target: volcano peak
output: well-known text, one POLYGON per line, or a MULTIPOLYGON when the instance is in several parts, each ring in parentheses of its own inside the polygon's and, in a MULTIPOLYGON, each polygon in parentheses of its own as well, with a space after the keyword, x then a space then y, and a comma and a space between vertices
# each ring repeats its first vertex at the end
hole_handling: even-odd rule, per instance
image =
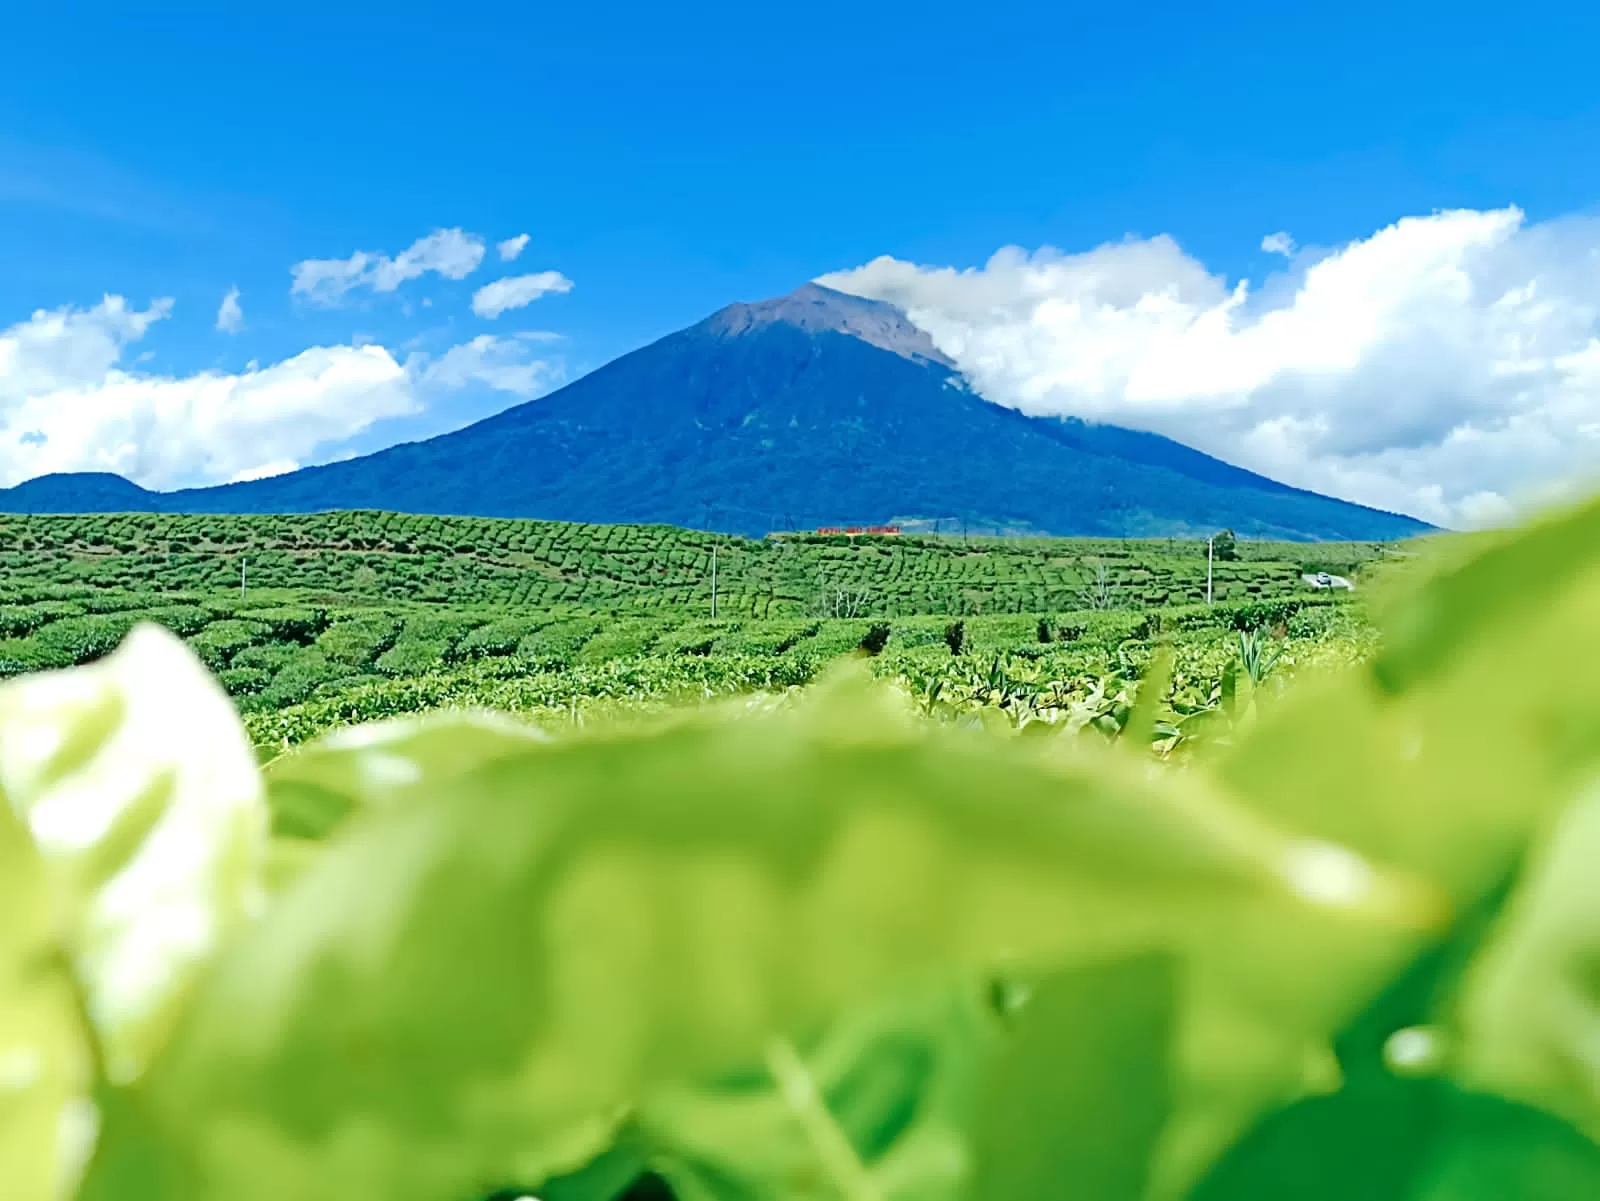
POLYGON ((811 281, 785 295, 753 303, 736 303, 719 310, 703 323, 703 329, 717 337, 733 338, 776 324, 790 325, 810 334, 834 333, 849 336, 908 359, 954 369, 955 363, 938 350, 927 333, 912 323, 901 310, 888 303, 841 292, 811 281))

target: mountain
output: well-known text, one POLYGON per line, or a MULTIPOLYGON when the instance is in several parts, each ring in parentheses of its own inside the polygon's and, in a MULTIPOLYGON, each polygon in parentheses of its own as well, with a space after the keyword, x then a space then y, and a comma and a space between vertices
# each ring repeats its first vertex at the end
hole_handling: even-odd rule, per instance
POLYGON ((160 510, 162 497, 120 476, 109 473, 64 473, 48 475, 29 480, 11 489, 0 490, 0 512, 27 513, 98 513, 160 510))
POLYGON ((954 365, 898 309, 809 284, 790 295, 755 304, 737 304, 612 362, 558 391, 445 435, 271 478, 171 493, 151 493, 113 475, 49 475, 0 492, 0 511, 300 512, 356 508, 483 516, 521 516, 603 523, 658 522, 754 534, 827 525, 940 522, 943 529, 1097 535, 1183 535, 1231 527, 1243 536, 1300 539, 1388 539, 1428 529, 1416 520, 1294 489, 1152 434, 1074 420, 1028 417, 970 392, 954 365))

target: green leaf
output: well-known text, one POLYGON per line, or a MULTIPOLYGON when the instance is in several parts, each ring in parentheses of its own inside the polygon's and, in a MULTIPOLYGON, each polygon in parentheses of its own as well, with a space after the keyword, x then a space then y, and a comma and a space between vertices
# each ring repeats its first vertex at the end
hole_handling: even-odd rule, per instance
MULTIPOLYGON (((1169 1174, 1179 1178, 1262 1104, 1303 1087, 1321 1044, 1371 986, 1367 973, 1438 916, 1431 897, 1336 848, 1284 837, 1226 806, 1193 781, 1154 781, 1124 756, 1067 757, 1053 740, 1042 744, 924 727, 871 692, 830 688, 796 711, 699 718, 661 728, 536 745, 459 775, 350 827, 221 961, 175 1041, 137 1093, 187 1186, 170 1197, 434 1199, 571 1169, 611 1141, 619 1115, 669 1081, 711 1077, 757 1063, 774 1035, 819 1030, 833 1014, 890 989, 951 980, 999 966, 1102 961, 1109 955, 1170 951, 1186 962, 1175 1085, 1181 1119, 1169 1174)), ((88 1198, 114 1197, 123 1140, 110 1126, 88 1198)))
POLYGON ((978 1102, 971 1197, 978 1201, 1029 1201, 1068 1195, 1075 1201, 1124 1201, 1144 1194, 1155 1145, 1164 1128, 1172 1102, 1172 1045, 1178 1009, 1174 963, 1166 956, 1146 956, 1057 972, 1032 986, 1013 1034, 991 1068, 978 1102))
POLYGON ((796 1101, 765 1076, 663 1090, 643 1107, 638 1122, 652 1150, 649 1163, 681 1192, 770 1199, 833 1198, 855 1183, 876 1197, 928 1201, 960 1196, 967 1172, 966 1129, 971 1120, 979 1071, 998 1031, 970 984, 961 982, 858 1007, 841 1016, 805 1054, 801 1067, 810 1085, 796 1101), (819 1148, 814 1127, 824 1122, 832 1126, 845 1148, 819 1148), (854 1160, 843 1188, 828 1160, 840 1152, 854 1160))
MULTIPOLYGON (((1600 631, 1592 617, 1600 608, 1600 505, 1494 539, 1459 565, 1438 573, 1389 614, 1390 644, 1378 666, 1301 689, 1265 717, 1220 765, 1228 789, 1266 816, 1440 883, 1472 922, 1480 922, 1521 860, 1530 839, 1591 777, 1600 753, 1600 631), (1539 595, 1536 609, 1517 593, 1524 588, 1539 595)), ((1389 967, 1389 983, 1360 1023, 1346 1031, 1340 1050, 1353 1083, 1380 1070, 1372 1052, 1409 1021, 1437 1020, 1449 1001, 1449 983, 1481 934, 1472 929, 1433 974, 1417 965, 1431 947, 1421 938, 1389 967)), ((1504 1007, 1505 1030, 1539 1009, 1529 992, 1504 1007)), ((1546 1082, 1514 1096, 1548 1097, 1546 1082)), ((1581 1121, 1570 1094, 1560 1111, 1581 1121)), ((1526 1065, 1493 1080, 1529 1074, 1526 1065)), ((1446 1030, 1443 1052, 1453 1053, 1446 1030)))
POLYGON ((1452 659, 1482 644, 1506 623, 1538 618, 1546 597, 1569 591, 1577 581, 1594 570, 1600 538, 1600 501, 1592 501, 1573 510, 1549 516, 1524 529, 1484 536, 1464 544, 1474 549, 1465 562, 1440 570, 1407 593, 1388 618, 1386 643, 1374 669, 1378 678, 1390 691, 1405 691, 1449 667, 1452 659))
POLYGON ((1160 706, 1172 683, 1174 656, 1170 644, 1162 644, 1155 650, 1140 682, 1135 701, 1124 729, 1124 735, 1133 749, 1141 753, 1146 751, 1155 734, 1160 706))
POLYGON ((1420 1172, 1412 1201, 1572 1201, 1600 1196, 1600 1147, 1569 1125, 1539 1110, 1492 1096, 1458 1094, 1450 1099, 1445 1135, 1437 1139, 1429 1159, 1420 1172))
POLYGON ((1435 1081, 1389 1081, 1376 1086, 1345 1089, 1330 1095, 1309 1097, 1267 1116, 1234 1145, 1191 1195, 1191 1201, 1405 1201, 1412 1196, 1416 1178, 1439 1132, 1442 1085, 1435 1081))
POLYGON ((89 1089, 90 1064, 69 978, 56 939, 51 892, 45 868, 28 832, 4 799, 0 798, 0 985, 0 1174, 8 1201, 51 1201, 63 1195, 86 1150, 82 1097, 89 1089))
POLYGON ((1328 1096, 1307 1099, 1271 1115, 1237 1143, 1193 1195, 1191 1201, 1471 1201, 1571 1201, 1600 1195, 1600 1148, 1575 1129, 1542 1111, 1499 1098, 1459 1091, 1444 1081, 1392 1080, 1385 1084, 1372 1082, 1328 1096))
POLYGON ((1596 1032, 1600 1030, 1600 857, 1600 785, 1590 787, 1552 829, 1512 897, 1488 943, 1471 968, 1458 1007, 1460 1073, 1477 1087, 1548 1108, 1600 1139, 1600 1065, 1596 1058, 1596 1032))
MULTIPOLYGON (((551 1178, 538 1185, 538 1195, 542 1201, 612 1201, 626 1192, 631 1184, 643 1174, 647 1165, 647 1149, 642 1140, 630 1129, 592 1160, 571 1172, 551 1178)), ((506 1197, 532 1195, 533 1190, 529 1188, 506 1197)))
POLYGON ((1443 1027, 1463 977, 1478 952, 1510 892, 1513 879, 1509 878, 1472 908, 1458 914, 1455 921, 1439 937, 1425 944, 1406 967, 1333 1039, 1343 1080, 1352 1085, 1389 1082, 1399 1066, 1412 1076, 1437 1073, 1450 1050, 1450 1033, 1443 1027), (1395 1063, 1397 1049, 1406 1063, 1395 1063))
POLYGON ((1269 1117, 1236 1146, 1193 1196, 1193 1201, 1503 1201, 1576 1201, 1600 1194, 1600 1149, 1577 1130, 1544 1112, 1500 1098, 1458 1091, 1442 1081, 1397 1081, 1384 1088, 1368 1087, 1306 1101, 1269 1117))
POLYGON ((107 1070, 115 1079, 131 1079, 145 1066, 172 1026, 202 965, 215 947, 259 908, 265 811, 253 754, 227 698, 178 639, 157 626, 137 626, 118 650, 92 666, 17 679, 0 688, 0 786, 33 830, 63 908, 63 939, 85 987, 88 1011, 98 1030, 107 1070))
POLYGON ((273 759, 265 769, 274 835, 299 839, 325 839, 352 815, 391 806, 407 795, 426 793, 451 777, 507 755, 525 751, 531 743, 546 738, 538 729, 489 712, 454 712, 342 729, 273 759))
POLYGON ((1376 667, 1303 688, 1274 708, 1220 765, 1229 790, 1270 818, 1439 882, 1467 908, 1506 878, 1541 822, 1564 806, 1600 759, 1600 610, 1600 504, 1581 511, 1505 537, 1463 565, 1434 578, 1389 616, 1389 644, 1376 667), (1536 609, 1521 594, 1538 597, 1536 609))

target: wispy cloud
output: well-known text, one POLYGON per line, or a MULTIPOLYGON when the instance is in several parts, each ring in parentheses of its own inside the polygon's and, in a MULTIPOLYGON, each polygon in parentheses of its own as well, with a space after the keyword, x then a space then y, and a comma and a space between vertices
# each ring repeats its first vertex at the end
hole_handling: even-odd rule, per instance
POLYGON ((537 272, 532 275, 513 275, 484 285, 472 294, 472 312, 491 320, 512 309, 524 309, 542 296, 547 296, 551 293, 570 293, 574 283, 559 272, 537 272))
POLYGON ((1296 247, 1294 240, 1288 233, 1281 231, 1264 236, 1260 245, 1261 250, 1267 253, 1290 257, 1294 254, 1296 247))
POLYGON ((416 368, 422 385, 455 390, 475 383, 529 400, 563 381, 565 367, 558 361, 530 359, 525 343, 531 340, 522 337, 500 338, 490 335, 481 335, 468 342, 451 348, 442 356, 416 368))
POLYGON ((378 252, 358 251, 346 259, 308 259, 292 266, 291 294, 318 305, 332 307, 342 304, 353 291, 365 288, 377 293, 394 292, 402 283, 432 272, 451 280, 461 280, 478 268, 486 252, 482 237, 455 228, 435 230, 392 258, 378 252))
POLYGON ((243 328, 243 313, 239 301, 240 291, 235 284, 224 297, 220 305, 214 327, 220 331, 231 335, 236 334, 243 328))
POLYGON ((530 235, 524 233, 497 243, 497 249, 501 260, 506 262, 513 261, 518 258, 530 241, 530 235))
POLYGON ((572 290, 573 282, 557 271, 545 271, 537 273, 499 279, 481 287, 473 295, 471 307, 474 314, 487 319, 494 319, 507 311, 521 308, 550 293, 564 293, 572 290))

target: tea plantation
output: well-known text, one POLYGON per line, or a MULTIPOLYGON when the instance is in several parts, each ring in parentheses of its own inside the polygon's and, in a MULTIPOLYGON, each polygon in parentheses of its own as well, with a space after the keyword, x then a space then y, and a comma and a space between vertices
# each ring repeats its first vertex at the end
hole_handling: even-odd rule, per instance
POLYGON ((664 526, 598 526, 519 520, 459 519, 361 512, 282 517, 108 516, 0 518, 0 676, 87 663, 109 652, 138 621, 153 621, 184 637, 269 742, 295 741, 331 724, 444 705, 485 704, 520 710, 567 710, 600 701, 767 689, 806 682, 830 660, 859 649, 877 658, 880 669, 912 680, 998 657, 1050 680, 1096 681, 1118 670, 1133 672, 1158 639, 1176 640, 1184 655, 1211 659, 1241 631, 1264 629, 1289 641, 1360 643, 1360 622, 1301 577, 1319 571, 1356 578, 1405 555, 1381 544, 1240 543, 1212 566, 1212 604, 1206 605, 1207 548, 1204 542, 776 535, 756 541, 664 526))

